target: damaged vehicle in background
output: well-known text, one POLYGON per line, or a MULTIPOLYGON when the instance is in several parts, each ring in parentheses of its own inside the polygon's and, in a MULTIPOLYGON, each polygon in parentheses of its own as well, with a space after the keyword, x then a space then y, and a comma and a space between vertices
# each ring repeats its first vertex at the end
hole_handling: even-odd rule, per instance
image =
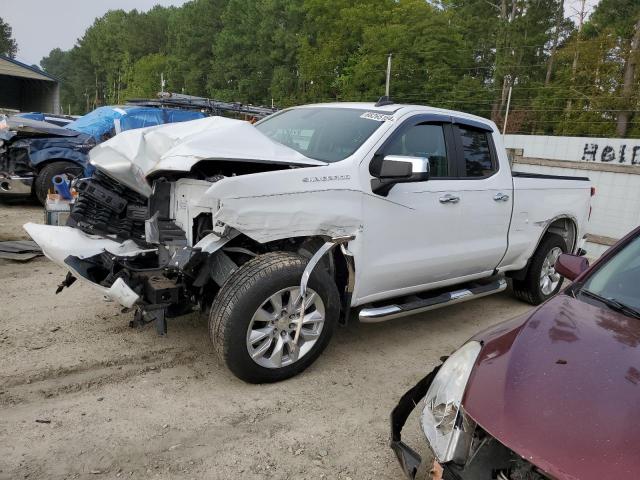
POLYGON ((65 175, 69 180, 86 175, 90 175, 93 171, 88 162, 88 152, 97 144, 123 131, 156 125, 205 118, 205 114, 197 110, 190 110, 130 105, 100 107, 84 116, 69 122, 63 126, 55 124, 51 117, 40 114, 28 113, 11 116, 0 124, 0 196, 24 196, 35 195, 44 206, 47 194, 52 187, 52 179, 59 175, 65 175))
POLYGON ((95 174, 74 182, 79 194, 66 228, 27 224, 25 228, 47 256, 70 271, 61 288, 80 278, 126 307, 135 307, 134 326, 153 321, 160 334, 166 332, 166 318, 197 309, 209 316, 209 335, 220 358, 237 377, 250 382, 278 381, 293 376, 311 364, 327 345, 337 323, 345 323, 357 309, 360 322, 378 322, 504 291, 507 275, 512 276, 515 294, 535 305, 558 292, 563 278, 552 268, 559 253, 580 251, 590 208, 591 185, 586 178, 512 174, 499 132, 493 122, 467 114, 421 106, 399 105, 387 100, 376 103, 338 103, 295 107, 272 115, 255 124, 218 117, 127 132, 95 147, 90 154, 95 174))
POLYGON ((561 293, 531 312, 495 326, 475 336, 404 395, 391 415, 391 445, 408 478, 415 479, 421 462, 420 456, 402 441, 401 431, 409 415, 417 404, 422 408, 421 425, 436 462, 433 467, 446 480, 550 480, 628 479, 640 477, 640 457, 637 453, 640 435, 636 420, 640 414, 639 390, 640 382, 640 228, 635 230, 613 247, 589 269, 587 259, 567 254, 558 256, 556 270, 574 283, 561 293))
POLYGON ((12 116, 22 118, 26 118, 39 121, 43 121, 57 126, 64 127, 81 117, 80 116, 76 116, 51 114, 39 112, 21 112, 23 113, 18 113, 12 116))

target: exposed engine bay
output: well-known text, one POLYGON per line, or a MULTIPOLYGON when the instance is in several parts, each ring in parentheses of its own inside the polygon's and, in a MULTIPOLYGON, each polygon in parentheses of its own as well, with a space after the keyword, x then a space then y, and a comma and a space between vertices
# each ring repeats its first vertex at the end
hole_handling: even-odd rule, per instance
POLYGON ((105 174, 97 170, 91 178, 79 179, 74 186, 79 195, 72 208, 68 225, 76 227, 89 234, 114 235, 122 239, 145 240, 144 222, 149 218, 149 211, 152 201, 133 191, 127 187, 113 180, 105 174))

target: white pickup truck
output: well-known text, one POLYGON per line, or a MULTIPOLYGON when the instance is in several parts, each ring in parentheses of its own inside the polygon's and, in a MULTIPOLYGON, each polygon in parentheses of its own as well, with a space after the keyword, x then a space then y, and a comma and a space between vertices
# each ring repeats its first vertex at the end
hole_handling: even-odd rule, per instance
POLYGON ((291 377, 310 365, 327 345, 336 325, 358 314, 360 322, 377 322, 491 294, 506 289, 506 277, 511 277, 515 295, 535 305, 558 292, 563 279, 554 270, 555 258, 562 252, 576 252, 581 248, 590 211, 591 186, 587 178, 513 174, 495 123, 463 113, 420 106, 395 104, 387 100, 376 103, 340 103, 304 106, 283 110, 255 124, 219 117, 126 132, 92 149, 90 156, 97 173, 74 183, 79 194, 66 227, 26 224, 25 228, 49 258, 70 270, 60 289, 79 279, 89 282, 106 296, 136 310, 133 326, 153 321, 160 334, 166 333, 166 319, 197 309, 208 315, 210 336, 216 351, 232 372, 247 382, 271 382, 291 377))

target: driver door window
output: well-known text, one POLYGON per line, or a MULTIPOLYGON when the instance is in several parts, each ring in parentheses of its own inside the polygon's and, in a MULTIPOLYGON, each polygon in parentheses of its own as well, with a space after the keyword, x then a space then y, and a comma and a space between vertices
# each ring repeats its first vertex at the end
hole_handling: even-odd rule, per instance
POLYGON ((424 124, 413 125, 407 128, 393 139, 393 140, 385 150, 385 155, 395 155, 421 157, 425 157, 429 159, 430 167, 430 178, 447 177, 452 176, 450 171, 443 126, 438 124, 424 124))

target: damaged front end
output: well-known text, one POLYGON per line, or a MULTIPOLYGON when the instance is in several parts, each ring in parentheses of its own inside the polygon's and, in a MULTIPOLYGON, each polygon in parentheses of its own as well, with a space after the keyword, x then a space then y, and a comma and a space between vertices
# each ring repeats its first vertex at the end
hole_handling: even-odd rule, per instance
MULTIPOLYGON (((227 242, 218 237, 208 239, 209 253, 187 245, 187 234, 171 219, 170 208, 172 184, 163 180, 155 182, 152 194, 148 199, 97 170, 91 178, 78 180, 75 184, 78 195, 65 228, 27 223, 24 228, 40 246, 47 257, 70 271, 59 287, 57 293, 78 279, 88 282, 106 297, 126 307, 138 307, 133 324, 140 325, 154 320, 159 333, 166 333, 166 317, 180 315, 199 307, 199 303, 204 296, 202 290, 207 283, 217 280, 222 283, 236 265, 229 259, 221 260, 223 252, 214 253, 215 245, 227 242)), ((196 221, 197 237, 207 236, 203 231, 211 225, 210 215, 196 221)))
POLYGON ((431 480, 549 480, 544 472, 493 437, 470 417, 462 404, 464 390, 480 346, 479 342, 469 342, 405 393, 391 414, 391 438, 390 445, 408 479, 414 480, 423 469, 431 480), (421 426, 434 457, 432 464, 423 465, 422 458, 417 452, 402 441, 402 430, 409 416, 418 404, 422 404, 421 426))

